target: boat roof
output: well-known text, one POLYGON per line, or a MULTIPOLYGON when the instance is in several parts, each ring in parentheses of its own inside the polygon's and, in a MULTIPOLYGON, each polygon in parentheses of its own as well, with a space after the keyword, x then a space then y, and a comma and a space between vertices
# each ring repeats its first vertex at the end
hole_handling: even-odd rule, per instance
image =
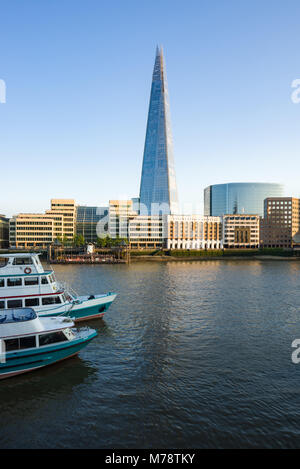
POLYGON ((36 319, 37 317, 36 313, 35 312, 32 308, 20 308, 16 309, 4 309, 0 311, 0 324, 4 324, 20 322, 24 322, 36 319))
POLYGON ((0 351, 1 349, 1 339, 14 338, 29 335, 57 331, 72 327, 74 327, 74 322, 71 318, 62 316, 54 317, 45 317, 45 318, 37 316, 35 312, 30 308, 21 308, 17 309, 0 309, 0 351))
POLYGON ((8 258, 13 257, 23 257, 38 256, 42 254, 40 253, 19 253, 11 254, 13 253, 10 253, 6 254, 0 254, 0 257, 8 258))

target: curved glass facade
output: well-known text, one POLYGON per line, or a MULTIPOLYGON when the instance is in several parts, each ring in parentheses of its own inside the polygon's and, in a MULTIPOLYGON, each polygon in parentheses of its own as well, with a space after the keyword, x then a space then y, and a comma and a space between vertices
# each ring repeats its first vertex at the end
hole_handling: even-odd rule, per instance
POLYGON ((257 214, 263 217, 264 211, 264 200, 268 197, 282 197, 284 194, 284 188, 282 184, 266 183, 228 183, 209 186, 204 190, 204 214, 212 216, 221 216, 225 214, 257 214))

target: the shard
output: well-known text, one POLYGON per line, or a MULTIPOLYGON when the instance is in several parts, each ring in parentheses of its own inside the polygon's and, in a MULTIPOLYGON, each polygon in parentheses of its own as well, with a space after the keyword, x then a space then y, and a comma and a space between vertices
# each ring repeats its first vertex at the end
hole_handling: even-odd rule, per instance
POLYGON ((140 190, 140 213, 145 215, 174 214, 178 214, 178 201, 176 180, 173 156, 173 147, 170 120, 168 89, 162 48, 157 48, 153 74, 147 126, 143 160, 142 172, 140 190))

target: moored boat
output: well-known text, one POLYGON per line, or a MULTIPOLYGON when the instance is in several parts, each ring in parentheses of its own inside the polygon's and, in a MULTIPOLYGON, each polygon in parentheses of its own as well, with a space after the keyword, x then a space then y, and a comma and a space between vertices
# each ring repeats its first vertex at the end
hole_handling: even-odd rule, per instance
POLYGON ((0 279, 0 313, 2 309, 32 307, 40 317, 47 317, 64 315, 73 318, 75 322, 95 318, 102 318, 109 307, 116 297, 116 293, 111 292, 104 294, 81 296, 78 295, 68 287, 57 281, 53 270, 44 270, 37 253, 18 253, 14 254, 0 254, 0 279))
POLYGON ((97 335, 96 331, 86 328, 79 330, 74 329, 74 323, 70 318, 60 317, 39 318, 32 308, 21 308, 17 309, 0 310, 0 379, 11 377, 23 373, 35 370, 40 368, 60 361, 75 355, 93 339, 97 335))

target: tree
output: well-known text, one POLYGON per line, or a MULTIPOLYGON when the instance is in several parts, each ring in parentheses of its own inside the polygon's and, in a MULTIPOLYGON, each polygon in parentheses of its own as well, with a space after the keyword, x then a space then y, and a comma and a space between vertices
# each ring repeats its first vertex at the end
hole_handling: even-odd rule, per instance
POLYGON ((75 235, 73 238, 73 245, 76 247, 84 246, 85 244, 85 239, 83 235, 75 235))

